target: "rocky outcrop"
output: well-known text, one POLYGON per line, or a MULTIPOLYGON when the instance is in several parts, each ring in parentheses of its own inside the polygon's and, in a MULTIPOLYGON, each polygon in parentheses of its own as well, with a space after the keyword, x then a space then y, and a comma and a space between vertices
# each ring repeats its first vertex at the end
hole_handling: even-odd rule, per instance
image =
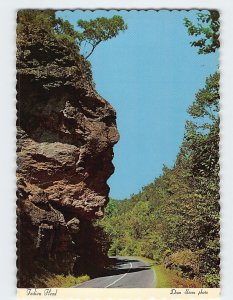
POLYGON ((27 287, 33 284, 33 277, 43 275, 43 269, 64 274, 74 271, 78 272, 83 260, 87 265, 90 258, 100 262, 104 255, 103 246, 99 246, 95 238, 99 236, 98 228, 93 227, 92 222, 103 215, 104 208, 107 203, 109 190, 107 180, 114 170, 112 162, 113 154, 113 145, 118 141, 119 137, 116 125, 116 113, 109 103, 98 94, 93 86, 89 65, 71 44, 50 35, 46 31, 33 29, 34 31, 18 35, 17 54, 17 108, 18 112, 17 131, 17 192, 18 204, 17 208, 18 220, 18 287, 27 287))

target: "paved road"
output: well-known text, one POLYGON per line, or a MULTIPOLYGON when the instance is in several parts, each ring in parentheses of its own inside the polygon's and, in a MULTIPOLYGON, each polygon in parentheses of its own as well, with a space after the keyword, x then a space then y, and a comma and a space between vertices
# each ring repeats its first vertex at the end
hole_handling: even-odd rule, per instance
POLYGON ((105 274, 100 277, 92 279, 76 286, 76 288, 154 288, 155 275, 153 271, 147 263, 133 258, 116 256, 111 258, 114 263, 112 268, 108 270, 105 274))

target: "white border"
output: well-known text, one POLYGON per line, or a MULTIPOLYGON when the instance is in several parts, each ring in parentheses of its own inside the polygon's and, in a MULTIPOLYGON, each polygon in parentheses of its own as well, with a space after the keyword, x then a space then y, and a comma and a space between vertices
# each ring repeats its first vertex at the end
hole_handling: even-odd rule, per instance
POLYGON ((75 9, 79 8, 86 9, 96 9, 100 8, 112 9, 159 9, 163 8, 174 9, 209 8, 219 9, 221 13, 221 53, 220 57, 221 77, 221 157, 220 161, 221 165, 221 223, 222 229, 221 233, 222 241, 221 255, 222 261, 221 265, 222 285, 222 299, 233 299, 233 208, 233 92, 233 40, 232 36, 233 32, 233 0, 227 0, 111 0, 2 0, 0 4, 0 70, 1 74, 0 83, 0 139, 1 143, 0 150, 0 225, 0 275, 1 299, 7 300, 16 298, 15 235, 15 160, 15 24, 16 10, 22 8, 34 8, 75 9))

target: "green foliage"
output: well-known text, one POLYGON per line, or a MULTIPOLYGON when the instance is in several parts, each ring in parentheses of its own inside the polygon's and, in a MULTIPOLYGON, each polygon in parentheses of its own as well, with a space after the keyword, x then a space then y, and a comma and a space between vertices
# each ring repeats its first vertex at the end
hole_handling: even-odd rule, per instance
POLYGON ((82 29, 82 32, 77 31, 74 27, 69 21, 61 19, 56 17, 55 11, 51 10, 46 10, 42 11, 36 10, 22 10, 18 12, 18 20, 17 33, 20 34, 20 33, 27 34, 31 30, 39 28, 45 30, 48 34, 52 35, 61 41, 65 41, 76 47, 76 49, 79 53, 79 49, 82 43, 88 43, 92 46, 90 53, 85 57, 88 58, 92 54, 94 50, 101 42, 106 41, 118 35, 120 31, 125 31, 127 28, 127 24, 125 24, 122 17, 116 15, 111 18, 107 18, 103 17, 89 20, 90 21, 81 20, 81 19, 77 21, 78 26, 82 29))
POLYGON ((77 39, 77 33, 72 25, 68 21, 64 21, 60 18, 56 18, 55 11, 51 10, 39 11, 41 10, 22 10, 18 12, 18 21, 17 32, 18 34, 23 33, 21 34, 26 34, 33 30, 39 30, 37 29, 43 30, 48 32, 46 33, 61 39, 67 40, 71 43, 75 44, 75 40, 77 39))
POLYGON ((196 94, 195 100, 188 110, 191 118, 187 124, 184 139, 177 157, 175 165, 171 168, 164 166, 162 175, 152 183, 144 187, 140 193, 133 195, 129 200, 119 201, 111 200, 106 209, 106 216, 99 222, 109 236, 111 241, 110 254, 141 256, 153 259, 156 263, 169 262, 179 270, 188 278, 182 281, 174 275, 179 286, 200 286, 200 279, 203 286, 218 287, 219 283, 219 179, 219 166, 218 162, 219 156, 219 74, 215 73, 207 78, 205 87, 196 94), (199 278, 199 281, 191 280, 192 276, 199 278))
POLYGON ((55 18, 55 12, 51 10, 42 11, 38 10, 20 10, 17 15, 18 26, 17 27, 18 32, 24 31, 28 28, 38 26, 41 28, 45 29, 52 32, 55 18))
MULTIPOLYGON (((63 55, 68 51, 70 57, 77 62, 78 67, 87 80, 94 86, 90 62, 81 54, 80 49, 81 44, 89 42, 94 45, 91 54, 100 42, 114 37, 122 30, 122 31, 126 30, 127 26, 121 17, 115 15, 112 19, 100 18, 88 21, 78 20, 80 27, 84 29, 83 32, 78 32, 69 21, 56 17, 56 12, 53 10, 20 10, 17 15, 17 55, 21 60, 30 59, 30 52, 24 50, 27 48, 31 48, 33 44, 37 44, 38 51, 35 51, 39 56, 43 63, 50 58, 52 66, 51 70, 55 69, 54 68, 52 61, 56 64, 62 64, 61 60, 56 60, 56 57, 51 57, 47 54, 49 51, 48 46, 58 52, 64 52, 63 55), (59 45, 65 50, 59 49, 59 45), (42 52, 45 54, 43 58, 42 52)), ((43 68, 38 68, 37 76, 41 76, 41 73, 46 70, 43 68)), ((35 65, 36 61, 34 59, 31 63, 35 65)))
POLYGON ((125 24, 123 18, 120 16, 116 16, 116 15, 111 18, 107 18, 103 17, 88 21, 83 20, 79 20, 78 22, 78 26, 84 30, 80 33, 78 33, 78 38, 80 43, 85 42, 89 43, 91 46, 91 51, 86 55, 86 59, 87 58, 92 54, 94 50, 101 42, 106 41, 118 35, 120 31, 124 31, 127 29, 127 25, 125 24))
POLYGON ((88 275, 84 275, 77 277, 70 274, 66 276, 65 277, 62 273, 61 275, 54 275, 49 277, 46 281, 46 282, 45 286, 51 288, 69 288, 82 283, 86 281, 90 280, 90 278, 88 275))
POLYGON ((65 39, 76 45, 78 45, 77 41, 78 37, 78 32, 75 30, 73 25, 68 21, 67 20, 65 21, 60 18, 56 18, 58 19, 54 19, 53 28, 54 31, 58 38, 65 39))
POLYGON ((220 277, 220 275, 218 274, 207 274, 205 277, 205 282, 206 282, 208 287, 213 287, 213 288, 219 285, 220 277))
MULTIPOLYGON (((220 76, 219 72, 215 72, 214 74, 209 76, 209 78, 207 78, 205 88, 201 89, 196 95, 196 98, 192 105, 189 107, 188 111, 190 115, 194 118, 202 118, 206 117, 208 122, 212 121, 210 125, 218 119, 219 105, 219 84, 220 76)), ((202 126, 203 130, 210 127, 206 121, 202 126)), ((200 119, 198 119, 199 121, 200 123, 200 119)))
POLYGON ((193 46, 199 48, 198 51, 199 54, 207 54, 213 52, 214 52, 220 47, 220 43, 219 38, 220 33, 219 12, 215 10, 211 10, 207 13, 198 13, 197 16, 197 24, 195 24, 187 18, 184 19, 184 25, 187 27, 189 36, 190 35, 196 37, 196 40, 192 41, 191 44, 193 46))

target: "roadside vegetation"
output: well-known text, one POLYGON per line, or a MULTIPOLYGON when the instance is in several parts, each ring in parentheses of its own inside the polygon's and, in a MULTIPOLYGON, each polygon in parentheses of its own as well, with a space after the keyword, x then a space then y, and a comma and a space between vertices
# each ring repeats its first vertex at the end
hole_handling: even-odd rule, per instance
POLYGON ((55 288, 69 288, 82 283, 91 279, 88 275, 84 275, 76 276, 71 274, 67 275, 61 274, 54 274, 49 272, 45 270, 43 274, 44 275, 37 276, 35 277, 34 282, 36 285, 42 288, 44 287, 55 288))
MULTIPOLYGON (((140 256, 152 259, 158 274, 158 282, 160 286, 171 287, 219 287, 219 266, 220 262, 219 255, 220 248, 219 237, 219 142, 219 82, 220 76, 217 69, 216 72, 210 75, 203 84, 203 88, 198 91, 193 102, 188 109, 189 117, 185 125, 185 132, 182 144, 176 158, 175 164, 171 167, 164 165, 162 174, 151 183, 143 187, 139 194, 134 194, 128 199, 119 201, 111 199, 105 211, 105 215, 100 224, 108 235, 111 245, 109 251, 109 255, 140 256)), ((185 24, 190 35, 195 36, 195 43, 192 42, 192 46, 199 47, 199 54, 207 54, 216 51, 219 46, 218 38, 219 32, 218 11, 210 12, 205 15, 198 15, 198 26, 185 19, 185 24)))
POLYGON ((90 280, 90 278, 88 275, 84 275, 76 277, 70 274, 70 275, 65 276, 61 275, 56 275, 47 279, 46 286, 53 288, 69 288, 82 283, 86 281, 90 280))
POLYGON ((169 287, 185 288, 189 287, 196 288, 202 287, 202 283, 200 281, 193 279, 186 279, 182 277, 182 274, 179 274, 177 271, 168 269, 163 266, 165 265, 157 265, 154 260, 148 258, 137 256, 134 258, 144 261, 148 263, 154 272, 155 276, 155 282, 154 280, 155 286, 153 287, 160 288, 171 288, 169 287))

